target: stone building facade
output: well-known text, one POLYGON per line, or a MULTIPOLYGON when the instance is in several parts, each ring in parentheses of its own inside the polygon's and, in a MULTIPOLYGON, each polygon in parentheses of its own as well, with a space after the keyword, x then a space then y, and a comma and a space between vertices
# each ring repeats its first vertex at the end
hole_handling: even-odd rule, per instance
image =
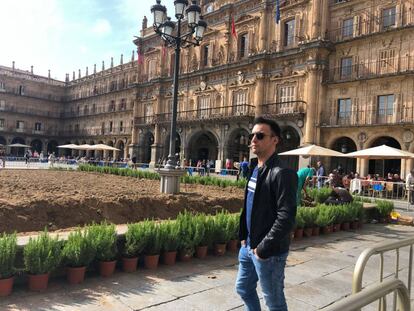
MULTIPOLYGON (((183 159, 195 161, 199 159, 219 160, 216 165, 222 165, 227 158, 236 161, 249 154, 248 137, 255 116, 264 114, 278 121, 282 128, 284 142, 280 150, 289 150, 305 144, 314 143, 343 152, 358 150, 384 143, 403 150, 414 151, 414 112, 412 91, 414 63, 412 43, 414 20, 413 5, 408 1, 372 0, 362 1, 348 0, 280 0, 280 20, 276 21, 275 1, 266 0, 216 1, 201 0, 202 13, 209 26, 200 46, 181 49, 176 153, 183 159), (232 32, 232 20, 236 32, 232 32)), ((29 81, 42 85, 42 94, 57 92, 61 99, 25 99, 30 105, 59 110, 59 116, 43 116, 52 127, 56 122, 57 136, 46 132, 38 137, 45 146, 53 140, 57 143, 108 143, 123 150, 115 156, 136 156, 138 161, 154 163, 168 156, 169 124, 171 118, 172 84, 174 49, 165 45, 144 18, 140 37, 133 41, 142 57, 117 66, 60 83, 46 78, 42 81, 29 81)), ((331 168, 341 165, 348 171, 357 171, 364 175, 370 173, 404 172, 413 166, 412 160, 373 161, 331 158, 322 160, 331 168)), ((5 137, 8 143, 20 134, 24 141, 30 144, 37 134, 16 132, 17 115, 9 112, 7 131, 2 130, 0 116, 0 139, 5 137)), ((6 101, 23 99, 24 95, 1 93, 1 81, 12 77, 0 73, 0 100, 7 96, 6 101)), ((298 167, 298 157, 286 158, 291 167, 298 167)), ((36 117, 26 112, 25 117, 33 123, 36 117)))

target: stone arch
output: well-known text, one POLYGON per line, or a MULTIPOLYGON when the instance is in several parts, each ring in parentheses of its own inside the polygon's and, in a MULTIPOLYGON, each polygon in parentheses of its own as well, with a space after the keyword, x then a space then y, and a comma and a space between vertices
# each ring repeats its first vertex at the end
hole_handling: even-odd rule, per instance
POLYGON ((35 139, 31 141, 31 144, 30 142, 32 152, 36 151, 37 152, 40 154, 40 152, 41 152, 43 148, 43 144, 41 140, 37 139, 35 139))
MULTIPOLYGON (((291 150, 296 149, 300 146, 301 138, 300 134, 297 129, 290 125, 286 125, 281 127, 281 133, 282 139, 279 143, 277 147, 277 152, 280 153, 291 150)), ((281 159, 285 166, 298 171, 299 163, 299 156, 281 156, 281 159)))
MULTIPOLYGON (((345 136, 336 138, 332 143, 330 147, 332 149, 339 152, 346 153, 357 151, 357 145, 352 138, 345 136)), ((342 168, 345 174, 352 172, 356 173, 356 164, 357 160, 355 158, 341 157, 331 157, 331 169, 342 168)))
POLYGON ((198 159, 199 160, 205 159, 214 160, 218 159, 218 152, 219 140, 216 135, 212 131, 208 130, 201 130, 196 132, 190 137, 188 141, 188 145, 187 150, 188 148, 187 158, 192 161, 192 164, 196 163, 198 159))
POLYGON ((125 156, 125 144, 123 140, 121 139, 119 139, 116 144, 115 147, 120 150, 115 152, 117 153, 116 154, 117 158, 124 158, 125 156))
MULTIPOLYGON (((388 173, 397 174, 401 175, 401 159, 389 159, 387 160, 369 160, 368 173, 371 174, 378 174, 384 178, 388 173)), ((379 146, 384 144, 390 147, 396 148, 397 149, 401 149, 401 144, 397 139, 387 136, 380 136, 375 139, 370 141, 370 147, 374 147, 379 146)))
POLYGON ((151 131, 147 131, 144 135, 143 133, 142 141, 143 143, 142 144, 143 148, 142 161, 144 163, 150 163, 151 159, 151 147, 154 143, 154 136, 152 132, 151 131))
MULTIPOLYGON (((25 148, 21 147, 11 147, 10 149, 10 153, 11 155, 20 156, 20 157, 24 156, 25 150, 25 148)), ((19 137, 16 137, 12 139, 11 144, 17 144, 17 143, 21 144, 25 144, 25 140, 23 138, 19 137)))
POLYGON ((48 153, 52 153, 54 152, 56 156, 58 153, 58 147, 57 149, 58 144, 56 140, 52 140, 48 142, 47 147, 47 153, 50 154, 48 153))
POLYGON ((6 139, 2 136, 0 136, 0 144, 5 146, 6 144, 7 146, 7 142, 6 139))
POLYGON ((249 158, 249 137, 248 139, 249 133, 247 129, 240 127, 240 128, 236 128, 231 131, 230 132, 226 140, 225 148, 224 153, 224 158, 229 159, 234 162, 242 162, 244 157, 249 158))
MULTIPOLYGON (((111 158, 112 161, 114 158, 114 152, 113 150, 109 150, 105 152, 107 152, 107 157, 111 158)), ((111 140, 110 139, 107 143, 108 146, 114 147, 114 142, 111 140)))

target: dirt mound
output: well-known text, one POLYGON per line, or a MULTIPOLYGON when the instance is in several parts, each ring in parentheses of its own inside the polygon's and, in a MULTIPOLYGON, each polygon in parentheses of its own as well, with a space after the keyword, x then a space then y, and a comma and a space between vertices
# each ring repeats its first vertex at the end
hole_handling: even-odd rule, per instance
POLYGON ((24 232, 41 230, 46 226, 51 230, 55 230, 107 220, 114 223, 119 224, 137 221, 147 218, 163 219, 172 218, 185 209, 197 212, 214 213, 218 209, 224 208, 232 212, 238 211, 242 208, 243 196, 243 190, 235 188, 219 188, 210 186, 194 185, 181 185, 181 194, 175 195, 159 194, 159 181, 102 174, 70 171, 26 170, 0 170, 0 232, 24 232))

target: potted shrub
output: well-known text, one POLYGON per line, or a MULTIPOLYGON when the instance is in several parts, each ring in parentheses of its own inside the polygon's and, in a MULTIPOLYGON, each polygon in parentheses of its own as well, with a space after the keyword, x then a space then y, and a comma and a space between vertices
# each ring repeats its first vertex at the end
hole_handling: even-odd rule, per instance
POLYGON ((224 211, 221 211, 214 216, 214 253, 219 256, 224 255, 226 250, 226 245, 229 239, 230 235, 226 228, 227 223, 228 213, 224 211))
POLYGON ((341 226, 342 230, 347 231, 350 229, 350 222, 352 219, 352 213, 349 207, 350 204, 345 204, 340 206, 341 207, 342 217, 342 222, 341 226))
POLYGON ((140 223, 128 224, 127 231, 125 234, 125 241, 122 259, 123 267, 123 272, 132 272, 136 271, 137 267, 138 259, 139 254, 141 254, 145 246, 146 241, 144 239, 144 233, 143 235, 144 229, 143 225, 140 221, 140 223))
POLYGON ((0 237, 0 296, 7 296, 11 294, 13 286, 14 280, 15 267, 14 267, 17 248, 17 239, 16 234, 9 234, 3 233, 0 237))
POLYGON ((207 216, 203 214, 199 214, 194 217, 194 242, 196 249, 196 257, 200 259, 204 259, 207 255, 208 247, 205 236, 209 231, 209 229, 207 221, 208 216, 207 216))
MULTIPOLYGON (((303 229, 305 224, 304 217, 305 209, 308 209, 305 207, 299 207, 297 210, 295 226, 295 238, 299 239, 303 237, 303 233, 304 229, 303 229)), ((311 236, 311 233, 310 234, 311 236)))
POLYGON ((179 235, 178 226, 175 221, 168 220, 163 222, 159 224, 159 229, 161 236, 162 245, 161 246, 161 254, 162 262, 167 265, 174 265, 176 261, 177 250, 179 245, 178 236, 179 235))
POLYGON ((29 242, 24 248, 24 261, 25 269, 28 274, 28 284, 30 290, 37 291, 45 290, 48 286, 49 274, 51 272, 60 265, 61 257, 62 243, 59 241, 57 235, 55 238, 51 238, 45 229, 37 238, 30 238, 29 242))
POLYGON ((387 201, 383 200, 376 200, 375 202, 377 205, 377 209, 379 216, 379 221, 383 223, 386 223, 390 221, 390 213, 394 210, 394 206, 392 202, 387 201))
POLYGON ((331 233, 332 229, 330 226, 333 222, 333 218, 330 211, 329 210, 329 206, 324 205, 320 205, 318 215, 315 222, 316 225, 322 228, 322 232, 325 234, 331 233))
POLYGON ((96 254, 95 258, 99 263, 99 267, 100 275, 104 277, 108 277, 112 275, 115 270, 117 251, 117 236, 115 228, 115 225, 111 224, 103 223, 99 225, 95 224, 88 227, 89 233, 91 236, 92 242, 96 250, 96 254))
POLYGON ((195 228, 194 223, 193 216, 189 213, 185 211, 184 213, 180 213, 177 217, 178 234, 179 238, 179 247, 178 245, 180 260, 183 261, 189 261, 193 255, 195 246, 194 241, 195 228))
POLYGON ((160 232, 158 226, 158 224, 153 221, 145 220, 143 223, 143 237, 145 241, 145 244, 143 252, 145 254, 144 259, 144 264, 147 269, 156 269, 158 266, 160 252, 162 243, 161 238, 160 232))
POLYGON ((68 238, 64 245, 62 252, 62 260, 67 267, 67 279, 70 284, 77 284, 83 282, 85 276, 86 268, 93 260, 95 256, 96 251, 93 244, 87 229, 85 229, 83 233, 79 228, 75 231, 70 233, 68 238))
POLYGON ((318 214, 314 212, 318 210, 317 209, 312 207, 301 207, 301 215, 303 219, 304 225, 303 233, 305 237, 309 237, 313 235, 313 229, 315 225, 315 220, 317 215, 318 214))
POLYGON ((232 252, 236 252, 238 249, 238 241, 239 223, 240 215, 241 214, 238 213, 234 214, 228 214, 227 230, 229 233, 229 241, 227 245, 227 249, 232 252))

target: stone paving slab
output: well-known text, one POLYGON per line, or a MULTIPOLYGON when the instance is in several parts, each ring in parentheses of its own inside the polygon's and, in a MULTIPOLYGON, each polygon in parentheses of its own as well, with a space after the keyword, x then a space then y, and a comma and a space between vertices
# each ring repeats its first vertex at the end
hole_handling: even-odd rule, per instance
MULTIPOLYGON (((209 256, 204 260, 194 259, 188 263, 179 262, 171 267, 162 265, 156 270, 146 270, 141 267, 134 273, 117 272, 111 278, 102 278, 93 273, 89 275, 83 284, 72 286, 68 285, 64 278, 52 279, 48 291, 41 293, 28 292, 26 284, 17 284, 12 296, 0 298, 0 311, 25 310, 35 311, 110 310, 130 311, 135 310, 199 310, 244 310, 242 302, 235 292, 234 285, 237 272, 237 255, 233 253, 220 257, 209 256)), ((339 232, 331 235, 307 238, 294 242, 288 259, 286 271, 286 294, 290 311, 310 311, 322 308, 350 294, 352 278, 355 262, 363 250, 385 240, 398 239, 414 236, 414 227, 378 225, 367 225, 361 231, 339 232)), ((363 286, 378 281, 378 256, 369 261, 363 279, 363 286)), ((408 248, 400 251, 401 265, 399 273, 406 283, 407 269, 408 248)), ((386 254, 384 258, 386 266, 386 276, 390 277, 394 269, 393 262, 393 254, 386 254)), ((374 306, 369 306, 362 310, 374 310, 374 306)), ((259 297, 261 297, 260 286, 258 286, 259 297)), ((393 301, 391 296, 387 302, 393 301)))

